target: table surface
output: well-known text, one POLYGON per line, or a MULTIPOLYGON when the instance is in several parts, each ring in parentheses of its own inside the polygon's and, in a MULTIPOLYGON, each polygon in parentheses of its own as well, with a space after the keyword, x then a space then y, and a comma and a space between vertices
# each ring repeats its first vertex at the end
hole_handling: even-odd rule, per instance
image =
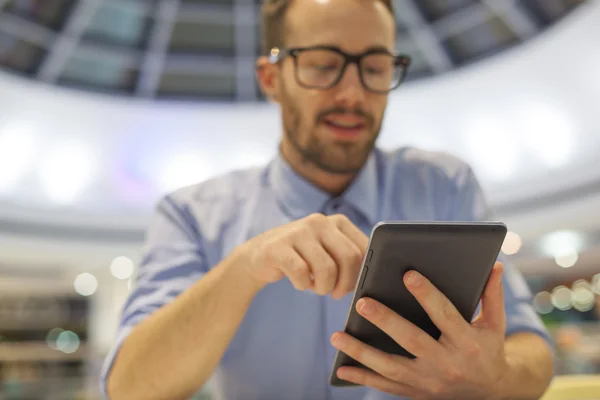
POLYGON ((558 376, 555 378, 546 394, 539 400, 600 400, 600 375, 566 375, 564 376, 558 376))

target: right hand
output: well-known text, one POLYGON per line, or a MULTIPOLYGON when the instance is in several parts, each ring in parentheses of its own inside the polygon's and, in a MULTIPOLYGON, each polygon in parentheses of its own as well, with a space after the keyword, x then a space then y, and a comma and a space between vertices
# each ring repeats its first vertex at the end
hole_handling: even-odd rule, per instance
POLYGON ((321 214, 313 214, 307 217, 273 229, 251 239, 242 246, 245 266, 251 278, 258 282, 261 287, 287 277, 296 289, 301 291, 310 290, 320 295, 331 294, 333 298, 338 299, 351 292, 354 288, 368 244, 368 237, 361 231, 345 216, 340 214, 329 216, 321 214))

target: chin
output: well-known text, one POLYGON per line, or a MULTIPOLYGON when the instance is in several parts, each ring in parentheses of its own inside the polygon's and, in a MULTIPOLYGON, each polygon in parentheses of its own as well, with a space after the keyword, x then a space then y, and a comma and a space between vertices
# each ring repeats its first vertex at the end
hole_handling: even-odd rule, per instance
POLYGON ((359 155, 345 155, 342 157, 327 157, 318 161, 316 164, 322 169, 327 172, 335 174, 344 175, 353 174, 359 172, 367 161, 368 155, 365 157, 362 153, 359 155))

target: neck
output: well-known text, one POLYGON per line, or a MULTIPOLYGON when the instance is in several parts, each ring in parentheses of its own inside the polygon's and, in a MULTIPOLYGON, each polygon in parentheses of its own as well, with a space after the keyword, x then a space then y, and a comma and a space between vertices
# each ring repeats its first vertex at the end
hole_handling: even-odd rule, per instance
POLYGON ((343 193, 345 189, 349 186, 358 173, 344 174, 336 174, 325 171, 321 169, 313 163, 303 158, 302 155, 292 149, 290 145, 283 141, 280 146, 280 152, 282 156, 294 170, 297 173, 317 187, 333 196, 337 196, 343 193))

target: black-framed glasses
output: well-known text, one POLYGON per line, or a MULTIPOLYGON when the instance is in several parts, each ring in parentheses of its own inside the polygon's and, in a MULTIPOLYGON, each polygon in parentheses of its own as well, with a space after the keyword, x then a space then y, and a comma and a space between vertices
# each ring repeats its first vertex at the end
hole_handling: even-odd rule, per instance
POLYGON ((313 89, 327 89, 337 85, 343 76, 349 64, 357 64, 361 82, 364 88, 372 92, 384 94, 396 88, 402 83, 411 61, 409 56, 401 54, 396 54, 384 49, 378 49, 370 50, 361 54, 349 54, 335 47, 325 46, 314 46, 316 47, 289 48, 285 49, 273 48, 270 53, 269 58, 270 62, 274 64, 279 62, 289 55, 294 59, 295 77, 300 86, 313 89))

